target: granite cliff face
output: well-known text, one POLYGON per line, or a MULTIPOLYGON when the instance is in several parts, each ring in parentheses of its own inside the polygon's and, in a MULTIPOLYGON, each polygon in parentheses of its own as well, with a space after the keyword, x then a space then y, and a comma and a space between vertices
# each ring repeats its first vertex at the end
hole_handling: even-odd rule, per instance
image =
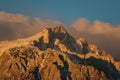
POLYGON ((0 79, 3 80, 120 80, 120 61, 116 61, 111 55, 106 52, 101 50, 95 45, 89 44, 85 39, 81 38, 77 40, 76 40, 70 35, 69 35, 63 27, 56 27, 54 28, 50 28, 42 30, 41 32, 31 37, 24 39, 17 40, 9 42, 1 42, 0 45, 0 79))

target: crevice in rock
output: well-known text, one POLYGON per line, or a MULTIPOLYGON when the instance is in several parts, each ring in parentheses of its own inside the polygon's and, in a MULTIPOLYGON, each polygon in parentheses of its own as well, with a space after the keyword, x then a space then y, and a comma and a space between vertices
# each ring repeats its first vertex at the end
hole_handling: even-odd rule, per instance
POLYGON ((33 73, 35 80, 42 80, 42 79, 41 75, 39 71, 39 67, 35 67, 34 71, 33 72, 33 73))
POLYGON ((63 56, 61 55, 59 55, 60 60, 63 62, 64 66, 62 68, 62 66, 57 63, 59 62, 56 62, 52 63, 56 65, 58 70, 60 71, 61 79, 62 80, 67 80, 68 77, 69 80, 73 80, 72 79, 71 75, 69 71, 69 66, 67 62, 68 61, 65 61, 63 56))

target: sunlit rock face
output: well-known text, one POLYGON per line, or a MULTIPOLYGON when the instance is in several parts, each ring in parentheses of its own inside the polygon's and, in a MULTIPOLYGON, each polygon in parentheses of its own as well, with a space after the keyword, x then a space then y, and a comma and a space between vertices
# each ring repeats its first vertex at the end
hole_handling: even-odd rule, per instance
POLYGON ((62 26, 58 26, 60 27, 48 28, 43 30, 37 34, 33 36, 29 37, 25 39, 21 39, 8 42, 1 42, 0 47, 0 79, 3 80, 120 80, 120 61, 117 61, 108 53, 99 49, 96 45, 89 44, 85 39, 81 38, 77 40, 76 40, 70 35, 67 32, 62 26))

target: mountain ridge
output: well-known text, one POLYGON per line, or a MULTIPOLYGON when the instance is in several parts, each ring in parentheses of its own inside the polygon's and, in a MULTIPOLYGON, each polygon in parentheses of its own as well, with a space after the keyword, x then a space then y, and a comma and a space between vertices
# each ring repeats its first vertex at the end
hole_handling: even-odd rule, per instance
POLYGON ((17 80, 15 79, 22 80, 30 79, 35 80, 42 80, 40 79, 47 80, 97 80, 120 80, 120 61, 116 61, 112 56, 104 51, 100 50, 96 45, 92 45, 88 43, 85 39, 81 38, 77 40, 76 40, 70 35, 67 32, 62 26, 57 27, 49 28, 43 30, 39 33, 34 36, 25 39, 21 39, 10 42, 5 42, 8 45, 1 46, 0 49, 5 49, 1 52, 0 61, 0 78, 4 80, 4 79, 8 79, 17 80))

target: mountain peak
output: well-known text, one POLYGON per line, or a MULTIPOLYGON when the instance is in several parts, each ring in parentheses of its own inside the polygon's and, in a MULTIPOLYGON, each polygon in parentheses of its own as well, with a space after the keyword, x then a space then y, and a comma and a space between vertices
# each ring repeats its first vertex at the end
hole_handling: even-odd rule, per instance
MULTIPOLYGON (((59 49, 63 50, 65 48, 67 50, 68 50, 79 53, 81 52, 81 50, 77 43, 76 42, 76 41, 72 36, 68 34, 66 30, 65 31, 64 27, 60 26, 58 27, 50 28, 43 30, 41 34, 39 34, 39 39, 38 40, 34 40, 34 45, 38 47, 43 50, 47 49, 48 48, 54 48, 59 47, 59 49), (60 47, 61 46, 63 47, 60 47)), ((65 49, 64 51, 66 52, 65 49)))
POLYGON ((63 26, 57 26, 59 27, 49 28, 47 29, 50 31, 56 33, 61 33, 66 34, 67 32, 64 28, 63 26))

